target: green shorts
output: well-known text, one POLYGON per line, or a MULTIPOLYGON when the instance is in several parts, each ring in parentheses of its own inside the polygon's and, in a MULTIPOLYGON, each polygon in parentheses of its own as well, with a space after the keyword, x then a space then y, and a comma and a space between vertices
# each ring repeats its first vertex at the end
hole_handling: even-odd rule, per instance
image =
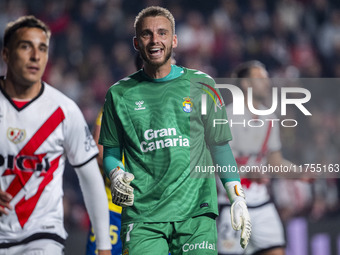
POLYGON ((216 220, 208 216, 203 215, 197 217, 191 218, 187 220, 178 222, 152 223, 142 223, 122 224, 121 231, 121 237, 123 245, 123 255, 168 255, 169 251, 173 255, 204 255, 217 255, 217 239, 216 220))

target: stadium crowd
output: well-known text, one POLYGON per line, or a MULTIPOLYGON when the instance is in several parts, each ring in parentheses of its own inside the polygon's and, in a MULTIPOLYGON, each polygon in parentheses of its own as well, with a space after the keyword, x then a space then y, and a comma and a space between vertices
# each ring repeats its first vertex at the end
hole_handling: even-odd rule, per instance
MULTIPOLYGON (((174 15, 177 22, 176 29, 179 39, 179 47, 174 51, 177 64, 201 70, 215 77, 229 77, 232 69, 241 62, 252 59, 257 59, 266 65, 271 77, 288 79, 305 78, 314 78, 305 87, 311 91, 313 99, 308 106, 313 115, 307 119, 297 115, 300 124, 295 128, 282 128, 283 154, 290 160, 299 164, 310 163, 331 164, 339 164, 340 152, 340 139, 338 134, 340 129, 339 101, 340 89, 336 84, 336 78, 340 79, 340 2, 336 0, 244 0, 176 1, 149 0, 137 1, 109 0, 13 0, 1 0, 0 5, 0 33, 4 33, 4 24, 22 15, 32 14, 46 22, 50 26, 53 36, 50 51, 50 56, 44 79, 77 102, 90 126, 94 123, 96 116, 103 103, 108 87, 119 79, 135 71, 135 51, 132 44, 133 26, 134 17, 144 6, 159 5, 168 8, 174 15)), ((289 180, 275 179, 272 184, 273 195, 284 221, 296 216, 303 216, 316 220, 334 215, 340 211, 340 178, 313 178, 307 182, 290 183, 289 180)), ((66 220, 69 227, 76 226, 88 227, 88 222, 78 190, 74 190, 72 183, 78 180, 65 171, 65 200, 66 220)), ((0 61, 0 71, 4 73, 5 64, 0 61)))

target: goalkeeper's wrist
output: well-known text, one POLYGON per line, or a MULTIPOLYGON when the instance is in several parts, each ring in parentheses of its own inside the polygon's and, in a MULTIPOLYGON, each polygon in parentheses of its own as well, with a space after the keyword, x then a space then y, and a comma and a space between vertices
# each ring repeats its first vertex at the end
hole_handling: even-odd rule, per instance
POLYGON ((119 171, 122 171, 123 174, 124 170, 124 168, 123 170, 120 166, 116 166, 118 167, 112 169, 111 171, 110 169, 109 176, 110 177, 116 176, 119 171))
POLYGON ((226 182, 225 185, 224 185, 229 199, 231 203, 233 203, 241 200, 245 202, 245 196, 241 183, 238 181, 233 181, 229 182, 226 182))

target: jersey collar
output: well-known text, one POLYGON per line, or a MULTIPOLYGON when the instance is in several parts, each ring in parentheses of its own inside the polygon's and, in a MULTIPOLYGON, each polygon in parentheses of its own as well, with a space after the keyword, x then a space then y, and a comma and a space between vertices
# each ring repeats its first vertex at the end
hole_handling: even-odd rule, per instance
MULTIPOLYGON (((31 101, 26 104, 21 108, 17 107, 17 106, 10 97, 0 85, 0 90, 1 92, 11 104, 17 111, 21 111, 27 107, 31 104, 37 99, 41 96, 44 91, 45 87, 45 84, 42 80, 42 85, 40 91, 37 96, 32 99, 31 101)), ((0 80, 2 80, 2 82, 5 78, 4 76, 0 76, 0 80)))

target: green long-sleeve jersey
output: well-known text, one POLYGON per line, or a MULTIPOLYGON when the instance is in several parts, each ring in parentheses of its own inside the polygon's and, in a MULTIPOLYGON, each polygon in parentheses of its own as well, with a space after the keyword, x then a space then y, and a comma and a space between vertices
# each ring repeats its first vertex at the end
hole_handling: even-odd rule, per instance
POLYGON ((212 78, 206 74, 196 70, 181 68, 182 73, 178 78, 156 80, 148 78, 145 73, 141 70, 121 80, 112 86, 107 93, 105 102, 99 143, 105 146, 121 148, 125 158, 125 170, 133 174, 135 178, 130 185, 134 188, 134 205, 123 209, 122 222, 126 223, 137 222, 164 222, 181 221, 199 215, 209 213, 218 215, 216 188, 214 174, 197 173, 197 169, 201 169, 212 164, 209 146, 225 143, 231 140, 231 133, 228 125, 214 125, 214 120, 227 120, 224 104, 212 78), (202 101, 202 94, 206 99, 202 101))

